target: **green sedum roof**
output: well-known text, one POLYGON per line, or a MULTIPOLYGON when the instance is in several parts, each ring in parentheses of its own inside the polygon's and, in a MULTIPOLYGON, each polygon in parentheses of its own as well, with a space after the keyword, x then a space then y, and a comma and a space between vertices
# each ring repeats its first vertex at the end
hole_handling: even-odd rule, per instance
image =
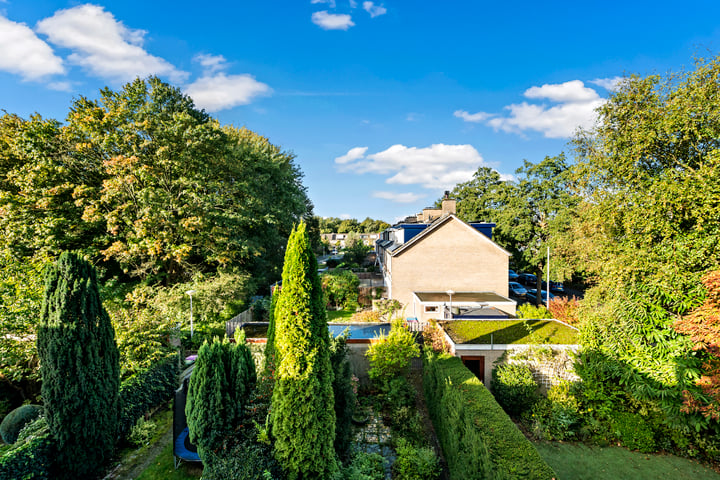
POLYGON ((450 320, 438 322, 456 344, 578 344, 579 340, 577 330, 554 320, 450 320))

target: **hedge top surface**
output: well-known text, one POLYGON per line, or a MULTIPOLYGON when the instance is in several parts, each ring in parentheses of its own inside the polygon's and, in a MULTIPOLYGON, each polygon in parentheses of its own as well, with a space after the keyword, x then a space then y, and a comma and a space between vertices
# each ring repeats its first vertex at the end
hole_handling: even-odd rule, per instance
POLYGON ((449 320, 438 322, 456 344, 558 344, 577 344, 579 340, 577 330, 554 320, 449 320))

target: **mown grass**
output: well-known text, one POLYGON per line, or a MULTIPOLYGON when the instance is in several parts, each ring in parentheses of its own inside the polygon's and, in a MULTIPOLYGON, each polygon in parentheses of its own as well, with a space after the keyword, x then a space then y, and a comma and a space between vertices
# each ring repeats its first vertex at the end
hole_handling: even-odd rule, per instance
POLYGON ((578 339, 577 331, 563 324, 550 320, 503 320, 499 321, 479 320, 452 320, 440 322, 443 328, 455 343, 466 344, 578 344, 578 339))
POLYGON ((632 452, 620 447, 594 447, 553 442, 535 442, 535 447, 548 464, 553 468, 561 480, 658 480, 673 479, 720 480, 720 474, 694 461, 670 455, 652 454, 644 454, 637 452, 632 452))
POLYGON ((349 320, 355 312, 354 307, 353 309, 331 310, 327 310, 327 317, 329 322, 340 322, 349 320))
POLYGON ((202 474, 202 468, 199 464, 191 463, 193 464, 182 462, 178 469, 175 469, 173 458, 172 443, 168 443, 156 458, 142 473, 136 480, 195 480, 201 478, 202 474))

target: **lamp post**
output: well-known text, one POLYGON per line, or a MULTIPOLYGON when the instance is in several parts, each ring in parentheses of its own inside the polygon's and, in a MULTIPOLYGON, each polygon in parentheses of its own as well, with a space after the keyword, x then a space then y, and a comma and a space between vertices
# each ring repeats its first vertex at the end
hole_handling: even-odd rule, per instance
POLYGON ((450 316, 451 320, 453 318, 452 305, 452 296, 455 292, 453 290, 449 290, 445 292, 449 295, 449 302, 450 316))
POLYGON ((190 323, 191 339, 193 336, 194 331, 193 326, 193 309, 192 296, 195 292, 195 290, 189 290, 185 292, 190 298, 190 323))

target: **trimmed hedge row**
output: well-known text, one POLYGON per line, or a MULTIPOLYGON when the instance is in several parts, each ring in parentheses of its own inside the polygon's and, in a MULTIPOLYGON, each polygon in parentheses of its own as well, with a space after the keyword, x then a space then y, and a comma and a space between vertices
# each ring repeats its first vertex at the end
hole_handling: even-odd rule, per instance
POLYGON ((50 471, 54 449, 54 443, 49 432, 32 439, 8 451, 0 457, 0 480, 10 480, 27 479, 44 480, 52 478, 50 471))
POLYGON ((121 438, 125 439, 139 418, 152 408, 170 399, 178 386, 179 364, 179 354, 173 354, 158 362, 152 367, 133 376, 122 383, 120 387, 120 394, 119 433, 121 438))
POLYGON ((428 351, 425 356, 423 381, 428 407, 444 453, 452 480, 487 479, 530 479, 549 480, 556 477, 554 471, 540 456, 536 449, 523 435, 485 387, 462 363, 461 359, 445 354, 438 355, 428 351))

